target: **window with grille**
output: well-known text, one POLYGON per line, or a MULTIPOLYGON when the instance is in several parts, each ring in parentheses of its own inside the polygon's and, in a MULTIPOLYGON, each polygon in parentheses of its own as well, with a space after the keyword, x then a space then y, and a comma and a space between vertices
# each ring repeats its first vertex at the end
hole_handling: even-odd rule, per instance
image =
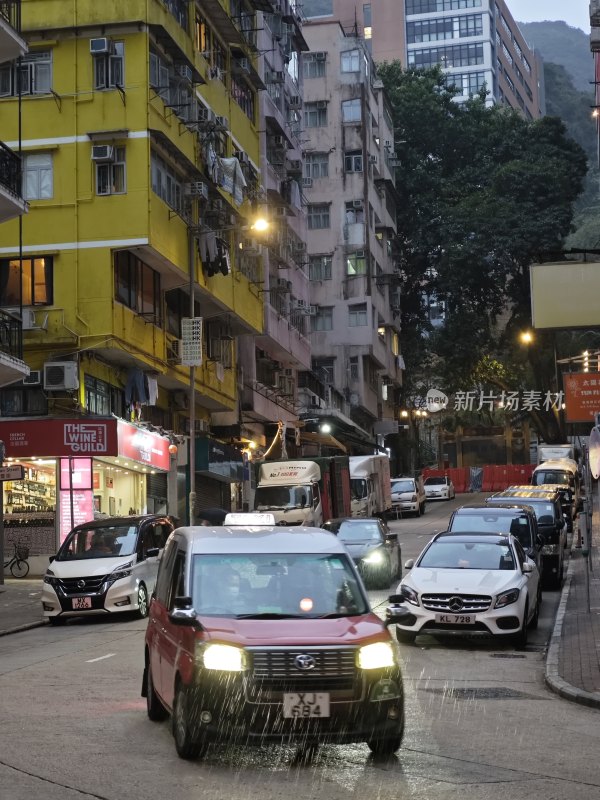
POLYGON ((327 124, 327 106, 323 104, 323 100, 318 102, 306 103, 304 105, 304 124, 306 128, 315 127, 325 127, 327 124))
POLYGON ((0 96, 16 96, 19 92, 19 85, 22 95, 46 94, 50 93, 52 86, 52 50, 41 51, 33 50, 21 57, 20 67, 17 62, 4 64, 0 67, 0 96))
POLYGON ((316 204, 308 206, 308 212, 307 216, 308 220, 308 228, 312 230, 319 229, 325 229, 330 227, 330 208, 329 204, 316 204))
POLYGON ((366 259, 364 251, 355 251, 357 252, 349 253, 346 257, 346 274, 350 276, 361 275, 366 275, 366 259))
POLYGON ((328 307, 320 306, 316 315, 312 317, 312 331, 327 331, 333 329, 333 307, 328 307))
POLYGON ((346 123, 360 122, 362 118, 361 109, 361 102, 360 98, 356 98, 342 102, 342 121, 346 123))
POLYGON ((331 280, 332 276, 332 256, 328 255, 318 255, 309 257, 309 279, 312 281, 316 281, 331 280))
POLYGON ((324 178, 329 176, 329 153, 309 153, 305 155, 304 164, 304 176, 312 179, 324 178))
POLYGON ((101 54, 93 56, 94 68, 94 90, 112 89, 124 86, 124 44, 121 40, 113 42, 114 52, 109 54, 101 54))
POLYGON ((52 199, 53 195, 53 157, 51 153, 44 153, 42 154, 24 154, 22 164, 22 187, 23 195, 26 200, 39 200, 52 199))
POLYGON ((350 173, 363 171, 363 157, 361 151, 350 151, 344 154, 344 164, 345 172, 350 173))
POLYGON ((354 49, 347 51, 341 53, 341 72, 345 73, 350 72, 360 72, 361 52, 359 49, 354 49))
POLYGON ((350 305, 348 309, 348 323, 349 327, 365 326, 368 324, 367 313, 367 303, 360 303, 362 304, 350 305))
POLYGON ((126 171, 125 150, 125 146, 118 146, 114 148, 114 160, 110 162, 96 164, 96 193, 99 195, 107 195, 122 194, 126 192, 126 171))

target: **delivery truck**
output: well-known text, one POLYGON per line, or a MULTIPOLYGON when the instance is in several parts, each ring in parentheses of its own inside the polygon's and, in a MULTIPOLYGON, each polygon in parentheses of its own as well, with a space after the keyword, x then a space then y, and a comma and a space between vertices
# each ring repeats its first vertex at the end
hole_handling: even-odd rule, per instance
POLYGON ((391 485, 389 456, 382 454, 366 456, 350 456, 351 509, 353 517, 369 517, 378 516, 385 517, 387 513, 391 511, 392 502, 391 497, 391 485))
POLYGON ((572 444, 556 444, 552 445, 548 444, 538 444, 537 457, 537 463, 540 464, 546 461, 555 460, 568 459, 575 460, 574 447, 572 444))
POLYGON ((319 527, 329 519, 337 517, 346 517, 351 515, 351 499, 349 465, 349 460, 347 456, 300 458, 292 460, 277 460, 264 462, 258 466, 257 485, 254 498, 254 511, 273 513, 277 525, 298 525, 319 527))

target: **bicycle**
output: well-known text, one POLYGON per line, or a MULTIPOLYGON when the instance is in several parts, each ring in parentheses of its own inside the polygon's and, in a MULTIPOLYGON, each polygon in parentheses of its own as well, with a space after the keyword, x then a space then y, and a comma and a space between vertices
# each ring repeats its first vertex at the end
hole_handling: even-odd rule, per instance
POLYGON ((14 552, 12 556, 8 561, 4 562, 4 569, 9 568, 12 575, 16 578, 25 578, 29 572, 30 566, 27 560, 29 556, 29 547, 15 543, 14 546, 14 552))

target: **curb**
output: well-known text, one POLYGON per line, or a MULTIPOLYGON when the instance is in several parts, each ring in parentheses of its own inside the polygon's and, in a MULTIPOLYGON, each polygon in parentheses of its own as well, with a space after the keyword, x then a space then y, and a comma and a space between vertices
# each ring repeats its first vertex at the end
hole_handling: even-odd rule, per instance
POLYGON ((570 684, 559 675, 559 660, 562 631, 570 589, 574 571, 574 561, 570 559, 566 578, 562 591, 554 626, 547 653, 545 672, 545 683, 551 690, 569 701, 595 708, 600 708, 600 693, 591 693, 570 684))
POLYGON ((8 629, 0 630, 0 637, 28 630, 47 625, 48 624, 45 620, 41 620, 35 622, 27 623, 8 629))

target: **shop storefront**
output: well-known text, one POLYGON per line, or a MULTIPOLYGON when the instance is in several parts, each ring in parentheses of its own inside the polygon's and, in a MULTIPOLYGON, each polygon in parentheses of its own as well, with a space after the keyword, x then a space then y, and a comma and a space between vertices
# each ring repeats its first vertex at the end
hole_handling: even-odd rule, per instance
POLYGON ((244 470, 243 459, 241 451, 231 445, 225 444, 210 438, 197 438, 195 445, 196 477, 196 516, 201 509, 208 508, 222 508, 226 510, 236 510, 241 507, 241 488, 244 477, 244 470))
POLYGON ((72 527, 100 515, 110 516, 149 513, 166 511, 166 483, 171 463, 170 440, 116 418, 43 419, 0 421, 0 439, 5 443, 7 464, 18 464, 24 468, 23 480, 3 482, 5 545, 10 552, 13 542, 27 544, 32 557, 53 554, 72 527))

